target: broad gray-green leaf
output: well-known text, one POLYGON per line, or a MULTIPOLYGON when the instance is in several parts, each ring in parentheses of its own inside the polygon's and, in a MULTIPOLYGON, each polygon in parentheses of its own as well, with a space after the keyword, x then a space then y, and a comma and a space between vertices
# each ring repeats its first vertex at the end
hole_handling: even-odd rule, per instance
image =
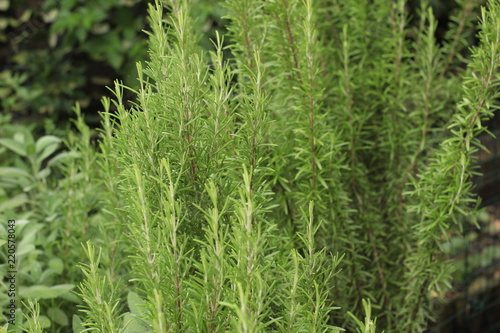
POLYGON ((4 138, 0 139, 0 144, 19 155, 23 156, 27 156, 26 148, 24 144, 15 140, 7 138, 4 138))
POLYGON ((144 304, 144 300, 136 293, 132 291, 130 291, 127 296, 127 302, 131 313, 132 313, 139 316, 146 316, 146 313, 144 308, 142 305, 144 304))
POLYGON ((69 323, 69 319, 65 313, 65 312, 60 309, 60 308, 53 307, 49 309, 48 308, 47 314, 57 323, 62 326, 67 326, 69 323))
POLYGON ((49 135, 48 135, 40 138, 36 143, 36 153, 40 153, 50 145, 58 145, 61 141, 61 139, 55 136, 49 135))
POLYGON ((76 304, 80 304, 82 303, 82 299, 74 293, 72 292, 68 292, 61 294, 59 297, 66 300, 76 304))
POLYGON ((25 254, 33 252, 36 248, 34 245, 35 244, 29 244, 25 242, 24 242, 17 248, 17 252, 16 253, 17 257, 20 257, 24 255, 25 254))
POLYGON ((85 329, 80 318, 75 314, 74 314, 72 318, 72 324, 73 332, 76 333, 81 333, 85 331, 85 329))
POLYGON ((32 179, 30 174, 27 172, 21 169, 12 167, 0 167, 0 176, 5 177, 27 178, 28 178, 32 179))
POLYGON ((38 171, 37 178, 38 179, 43 179, 47 178, 50 174, 51 173, 49 168, 44 168, 46 169, 42 169, 39 173, 38 171))
POLYGON ((77 158, 80 157, 81 154, 77 152, 71 151, 69 152, 63 152, 58 154, 49 160, 48 165, 49 166, 57 165, 59 163, 63 163, 73 158, 77 158))
POLYGON ((52 324, 50 320, 47 316, 43 315, 40 315, 38 319, 39 322, 42 328, 47 328, 51 327, 52 324))
POLYGON ((40 298, 45 299, 55 298, 73 289, 76 286, 72 284, 63 284, 49 287, 42 285, 37 285, 21 289, 19 293, 21 297, 40 298))
POLYGON ((126 313, 124 316, 124 324, 125 328, 124 333, 140 333, 151 332, 150 327, 146 321, 142 319, 131 313, 126 313))
POLYGON ((61 141, 60 139, 54 136, 47 136, 43 137, 37 141, 37 154, 40 154, 37 158, 37 163, 40 165, 44 159, 48 157, 57 150, 61 141), (41 145, 39 142, 42 141, 41 145))
POLYGON ((4 212, 7 210, 16 208, 28 202, 28 197, 26 194, 22 193, 22 194, 17 195, 5 201, 0 204, 0 211, 4 212))
POLYGON ((59 258, 54 258, 50 260, 48 264, 50 268, 52 268, 57 274, 61 274, 64 268, 64 264, 62 260, 59 258))

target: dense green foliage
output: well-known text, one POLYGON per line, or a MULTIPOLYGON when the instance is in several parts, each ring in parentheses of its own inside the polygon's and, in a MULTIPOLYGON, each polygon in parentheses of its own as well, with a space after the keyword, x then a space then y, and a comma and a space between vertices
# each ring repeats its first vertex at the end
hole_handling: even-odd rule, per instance
MULTIPOLYGON (((15 119, 36 122, 37 132, 62 133, 68 118, 72 116, 71 112, 72 106, 77 100, 87 115, 86 120, 93 127, 98 126, 100 118, 97 113, 102 95, 108 94, 105 86, 111 86, 116 77, 133 87, 137 86, 135 62, 145 60, 147 55, 146 35, 141 29, 147 29, 147 1, 129 0, 113 0, 73 1, 47 0, 36 1, 22 0, 1 0, 0 5, 0 107, 4 112, 13 114, 15 119)), ((213 37, 216 26, 223 23, 221 9, 214 0, 202 0, 193 13, 197 18, 198 29, 204 31, 206 36, 201 40, 204 47, 211 48, 209 37, 213 37)))
POLYGON ((91 146, 91 134, 77 107, 77 134, 66 139, 70 151, 57 154, 58 138, 47 136, 35 141, 27 132, 13 127, 2 136, 3 155, 9 150, 17 153, 0 172, 6 189, 2 194, 5 216, 29 209, 30 213, 15 216, 22 222, 17 237, 31 249, 20 253, 20 292, 26 332, 41 332, 44 326, 62 332, 71 320, 75 333, 87 328, 99 332, 234 332, 280 331, 285 332, 349 331, 376 332, 371 316, 377 317, 377 327, 388 332, 418 332, 429 318, 429 291, 441 293, 450 283, 451 265, 444 260, 442 244, 462 223, 463 217, 476 213, 476 200, 470 192, 474 151, 478 149, 477 135, 485 130, 481 125, 499 105, 500 5, 492 0, 479 12, 479 1, 460 0, 442 44, 436 41, 437 21, 425 1, 410 23, 404 1, 225 0, 228 35, 214 37, 214 51, 207 52, 200 47, 201 25, 194 23, 198 1, 176 1, 150 6, 149 62, 137 64, 139 83, 137 90, 116 82, 113 99, 103 98, 102 129, 98 150, 91 146), (480 13, 479 44, 468 52, 470 33, 480 13), (130 109, 123 96, 127 89, 136 95, 135 105, 130 109), (67 292, 78 282, 78 297, 67 292), (76 315, 75 303, 84 311, 76 315), (46 257, 31 250, 36 246, 46 257), (82 263, 78 272, 74 263, 82 263))
MULTIPOLYGON (((35 141, 30 131, 22 126, 11 125, 7 123, 10 117, 4 117, 2 126, 0 143, 2 146, 0 152, 3 164, 0 168, 1 202, 0 217, 5 220, 12 219, 16 220, 16 258, 18 274, 16 278, 16 298, 19 309, 16 318, 19 327, 23 319, 21 302, 28 304, 28 298, 37 298, 42 304, 42 314, 40 320, 43 327, 51 326, 55 330, 59 327, 66 327, 71 321, 71 315, 77 311, 76 304, 81 303, 81 298, 70 292, 83 277, 73 264, 87 260, 77 239, 85 240, 101 233, 102 214, 96 214, 100 198, 98 190, 99 186, 91 176, 90 167, 93 162, 95 153, 90 147, 90 131, 83 122, 78 122, 77 126, 81 132, 78 137, 78 143, 75 135, 69 136, 64 144, 74 151, 60 151, 62 140, 54 136, 44 136, 35 141)), ((7 227, 2 223, 0 244, 7 248, 7 227)), ((2 282, 7 270, 7 252, 2 251, 2 282)), ((2 309, 6 309, 9 299, 6 292, 2 292, 0 300, 2 309)), ((8 284, 3 284, 1 289, 7 289, 8 284)))
MULTIPOLYGON (((59 128, 71 115, 71 109, 76 100, 86 109, 98 107, 99 97, 106 93, 104 85, 111 85, 116 76, 123 79, 129 84, 135 84, 135 62, 146 58, 146 42, 141 29, 145 28, 146 5, 136 0, 126 1, 113 0, 73 1, 43 0, 45 1, 6 0, 1 2, 0 23, 0 45, 2 49, 0 53, 0 85, 1 107, 5 113, 13 114, 18 120, 22 118, 40 122, 36 130, 54 131, 54 124, 59 128)), ((99 120, 94 109, 88 121, 97 124, 99 120)))
MULTIPOLYGON (((128 0, 95 0, 91 1, 65 0, 42 0, 38 1, 22 0, 0 0, 0 107, 3 112, 13 114, 16 121, 23 121, 36 127, 36 133, 63 134, 74 103, 78 101, 91 127, 96 127, 99 122, 97 111, 102 96, 109 92, 105 89, 117 78, 136 88, 135 62, 146 58, 146 36, 140 29, 147 29, 146 11, 148 1, 128 0)), ((201 0, 190 11, 196 19, 196 30, 205 33, 199 44, 206 49, 213 49, 209 38, 215 38, 215 31, 225 29, 222 6, 215 0, 201 0)), ((432 0, 431 4, 441 22, 446 22, 450 11, 454 6, 454 0, 432 0)), ((418 1, 412 0, 408 2, 410 12, 414 12, 418 1)), ((437 32, 440 36, 445 29, 440 28, 437 32)))

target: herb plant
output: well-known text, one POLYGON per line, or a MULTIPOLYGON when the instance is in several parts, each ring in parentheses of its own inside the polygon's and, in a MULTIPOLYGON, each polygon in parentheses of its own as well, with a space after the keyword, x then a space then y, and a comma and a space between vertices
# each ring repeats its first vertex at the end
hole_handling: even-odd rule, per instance
MULTIPOLYGON (((461 217, 476 212, 475 198, 471 195, 472 155, 478 148, 477 134, 487 130, 480 125, 497 109, 500 9, 497 2, 489 2, 489 10, 481 9, 479 44, 472 49, 469 61, 466 39, 480 3, 461 1, 442 46, 435 39, 436 19, 425 1, 411 25, 403 1, 229 1, 225 2, 229 23, 227 36, 216 35, 215 50, 206 54, 198 45, 199 36, 189 12, 195 2, 175 1, 166 3, 170 13, 166 19, 160 2, 151 7, 150 62, 138 65, 140 87, 135 108, 125 109, 121 84, 115 84, 117 114, 104 112, 103 159, 114 166, 107 188, 114 188, 122 208, 115 210, 116 218, 124 223, 134 261, 130 262, 134 285, 144 301, 145 318, 153 331, 333 331, 335 324, 352 330, 356 326, 347 311, 360 318, 372 308, 380 327, 389 332, 417 332, 430 315, 427 304, 429 289, 440 292, 449 285, 451 270, 443 258, 442 240, 461 224, 461 217), (230 60, 222 56, 225 46, 231 49, 230 60), (332 302, 343 308, 333 312, 332 302)), ((91 312, 96 300, 88 303, 91 312)))
MULTIPOLYGON (((78 288, 84 303, 82 316, 74 316, 73 329, 101 332, 264 332, 309 332, 342 331, 375 332, 376 327, 387 332, 419 332, 431 315, 428 304, 429 291, 440 294, 451 282, 452 265, 444 259, 443 242, 463 224, 463 217, 477 213, 477 200, 471 192, 475 151, 481 148, 476 136, 487 130, 481 125, 499 106, 500 3, 489 0, 487 8, 472 0, 460 0, 443 42, 437 43, 435 35, 437 24, 432 11, 425 0, 412 20, 407 14, 406 1, 302 0, 225 0, 228 35, 215 34, 214 51, 206 52, 199 45, 200 35, 191 12, 198 2, 171 0, 150 5, 149 62, 137 64, 139 85, 137 90, 115 83, 113 100, 105 98, 99 153, 80 145, 82 161, 91 155, 93 165, 98 166, 91 181, 101 191, 99 230, 98 244, 85 243, 84 251, 91 263, 81 265, 85 278, 78 288), (478 12, 480 17, 477 46, 468 47, 478 12), (123 97, 125 88, 138 96, 130 109, 123 97)), ((80 116, 81 131, 86 131, 80 116)))

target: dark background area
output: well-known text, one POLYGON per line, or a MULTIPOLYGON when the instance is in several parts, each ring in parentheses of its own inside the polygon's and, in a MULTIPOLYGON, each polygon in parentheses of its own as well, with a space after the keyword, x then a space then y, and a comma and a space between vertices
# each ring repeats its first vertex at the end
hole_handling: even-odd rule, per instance
MULTIPOLYGON (((89 1, 75 0, 1 0, 0 5, 0 96, 2 113, 11 115, 13 121, 29 124, 37 134, 60 132, 67 129, 68 119, 73 117, 72 108, 78 101, 90 127, 98 127, 100 119, 98 111, 102 109, 100 99, 104 96, 112 96, 107 87, 113 86, 113 81, 118 80, 133 88, 137 88, 136 75, 136 62, 147 60, 147 35, 142 31, 148 29, 147 10, 149 1, 133 0, 93 0, 89 1)), ((203 47, 211 48, 210 38, 222 23, 222 11, 215 1, 202 1, 195 11, 198 25, 205 35, 201 42, 203 47)))
MULTIPOLYGON (((13 121, 33 124, 38 134, 64 130, 73 114, 72 108, 78 101, 89 124, 93 127, 99 126, 98 112, 101 108, 101 96, 111 96, 107 88, 117 79, 132 87, 137 87, 135 62, 147 60, 147 35, 142 31, 148 29, 147 14, 148 1, 134 0, 15 0, 1 0, 0 7, 0 107, 4 114, 11 114, 13 121)), ((205 34, 200 43, 208 50, 212 47, 210 40, 216 30, 224 30, 223 10, 216 0, 199 1, 194 13, 200 30, 205 34)), ((439 23, 437 37, 442 41, 451 11, 457 6, 453 0, 432 0, 431 4, 439 23)), ((416 10, 420 7, 420 0, 410 0, 408 4, 410 18, 415 17, 416 10)))

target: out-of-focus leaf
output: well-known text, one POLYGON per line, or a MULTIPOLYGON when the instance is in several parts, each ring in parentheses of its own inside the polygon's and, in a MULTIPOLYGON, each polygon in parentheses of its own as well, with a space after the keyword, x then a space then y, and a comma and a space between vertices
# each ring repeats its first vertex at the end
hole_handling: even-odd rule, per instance
POLYGON ((4 138, 0 139, 0 144, 19 155, 23 156, 27 156, 26 148, 24 144, 15 140, 7 138, 4 138))
POLYGON ((25 254, 33 252, 36 248, 34 245, 34 244, 23 243, 22 246, 19 246, 16 253, 17 257, 20 257, 24 255, 25 254))
POLYGON ((148 323, 144 320, 131 313, 126 313, 124 316, 125 333, 137 333, 150 332, 148 323))
POLYGON ((61 294, 59 297, 66 300, 76 304, 81 304, 82 302, 81 298, 77 296, 77 295, 72 292, 68 292, 61 294))
POLYGON ((144 307, 141 306, 144 302, 137 293, 130 291, 127 296, 127 301, 130 312, 136 315, 141 316, 145 316, 146 314, 144 307))
POLYGON ((5 11, 8 10, 10 3, 10 1, 8 0, 0 0, 0 9, 1 11, 5 11))
POLYGON ((47 178, 50 174, 50 169, 48 168, 46 168, 37 173, 37 179, 43 179, 47 178))
POLYGON ((28 202, 28 198, 26 194, 22 193, 11 198, 4 202, 0 203, 0 211, 5 212, 3 211, 14 209, 28 202))
POLYGON ((72 318, 72 324, 73 332, 76 333, 80 333, 85 331, 85 328, 83 327, 81 319, 75 314, 74 314, 72 318))
POLYGON ((63 285, 50 286, 52 287, 41 285, 37 285, 24 288, 20 288, 20 292, 19 293, 21 297, 30 298, 36 298, 49 299, 58 297, 63 294, 73 289, 76 286, 72 284, 61 284, 63 285))
POLYGON ((77 152, 71 151, 67 152, 63 152, 58 154, 49 160, 48 165, 48 166, 52 166, 57 165, 61 163, 65 163, 65 162, 70 160, 71 159, 77 158, 81 155, 77 152))
POLYGON ((50 320, 47 316, 43 315, 40 315, 39 318, 39 322, 42 327, 43 328, 47 328, 51 327, 52 324, 50 320))
POLYGON ((49 135, 48 135, 40 138, 36 143, 36 152, 39 153, 40 153, 46 148, 50 145, 56 145, 60 143, 61 141, 61 139, 55 136, 49 135))
POLYGON ((53 269, 57 274, 61 274, 62 273, 64 268, 64 264, 62 260, 59 258, 54 258, 49 261, 49 267, 53 269))
POLYGON ((69 324, 69 319, 65 313, 59 308, 53 307, 49 309, 48 308, 47 314, 52 318, 54 322, 58 323, 59 325, 66 326, 69 324))

